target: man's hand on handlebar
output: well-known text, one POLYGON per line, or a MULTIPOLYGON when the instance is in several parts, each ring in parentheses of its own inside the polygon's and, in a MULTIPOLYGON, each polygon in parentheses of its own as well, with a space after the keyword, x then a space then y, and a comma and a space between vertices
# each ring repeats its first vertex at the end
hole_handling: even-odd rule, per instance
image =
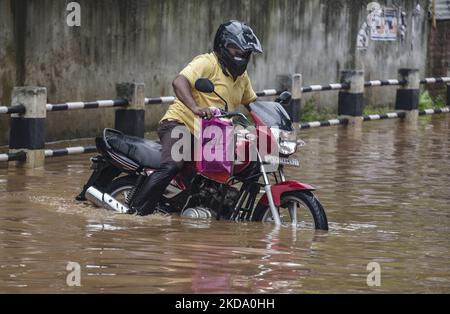
POLYGON ((238 112, 227 112, 223 110, 216 108, 212 107, 206 108, 202 108, 197 106, 193 111, 196 115, 202 118, 206 119, 210 119, 214 117, 221 118, 232 118, 238 116, 244 119, 244 121, 248 121, 244 115, 242 113, 238 112))
POLYGON ((195 115, 200 116, 198 117, 210 119, 214 116, 210 109, 211 108, 204 108, 196 107, 193 111, 195 115))

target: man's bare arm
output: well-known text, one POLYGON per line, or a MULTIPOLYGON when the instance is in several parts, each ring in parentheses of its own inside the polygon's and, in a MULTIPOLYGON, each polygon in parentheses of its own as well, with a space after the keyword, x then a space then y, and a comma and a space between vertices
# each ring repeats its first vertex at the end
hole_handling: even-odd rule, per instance
POLYGON ((175 79, 172 84, 173 88, 178 99, 186 106, 196 115, 202 117, 206 115, 209 119, 212 116, 209 108, 200 108, 195 101, 192 94, 191 90, 191 86, 187 78, 182 75, 178 75, 175 79))

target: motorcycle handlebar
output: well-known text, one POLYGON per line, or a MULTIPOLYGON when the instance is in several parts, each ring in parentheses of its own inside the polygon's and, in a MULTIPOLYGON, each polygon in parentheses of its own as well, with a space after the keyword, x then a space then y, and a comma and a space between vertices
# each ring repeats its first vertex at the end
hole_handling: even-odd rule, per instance
POLYGON ((221 115, 215 117, 222 118, 231 118, 233 117, 242 115, 241 113, 237 112, 221 112, 221 115))
POLYGON ((229 113, 225 113, 219 116, 215 116, 218 118, 229 118, 238 117, 242 118, 243 121, 248 124, 249 122, 249 121, 245 115, 239 112, 227 112, 229 113))
MULTIPOLYGON (((245 121, 248 123, 248 121, 247 117, 243 114, 239 112, 227 112, 221 109, 220 110, 220 114, 217 114, 217 113, 212 117, 217 118, 231 118, 239 116, 240 117, 245 121)), ((204 119, 206 118, 204 117, 203 117, 204 119)))

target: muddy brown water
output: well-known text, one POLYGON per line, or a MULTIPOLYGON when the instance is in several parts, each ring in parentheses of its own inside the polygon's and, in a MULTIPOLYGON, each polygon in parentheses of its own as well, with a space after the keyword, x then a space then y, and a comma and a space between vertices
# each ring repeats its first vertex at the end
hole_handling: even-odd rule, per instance
POLYGON ((326 210, 330 224, 330 231, 326 233, 284 227, 277 229, 268 224, 200 221, 170 217, 133 217, 116 214, 73 200, 90 174, 89 155, 73 156, 49 159, 44 168, 30 171, 0 168, 0 292, 15 293, 73 292, 105 293, 109 292, 156 293, 252 293, 421 292, 450 292, 450 194, 450 115, 420 118, 417 129, 409 129, 400 121, 365 122, 361 133, 353 134, 340 127, 301 131, 300 136, 308 144, 296 155, 301 161, 301 168, 288 168, 289 177, 314 185, 318 188, 316 193, 326 210), (80 264, 81 287, 69 287, 66 282, 68 261, 80 264), (372 287, 367 285, 367 264, 376 261, 381 267, 381 285, 372 287))

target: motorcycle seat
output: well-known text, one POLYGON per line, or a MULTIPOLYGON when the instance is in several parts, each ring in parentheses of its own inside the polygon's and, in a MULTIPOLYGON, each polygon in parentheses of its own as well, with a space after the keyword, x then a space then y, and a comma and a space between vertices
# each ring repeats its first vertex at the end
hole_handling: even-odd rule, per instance
POLYGON ((126 135, 118 132, 105 132, 104 140, 108 143, 112 150, 129 158, 144 167, 156 169, 160 167, 162 146, 159 142, 153 141, 138 137, 126 135))

